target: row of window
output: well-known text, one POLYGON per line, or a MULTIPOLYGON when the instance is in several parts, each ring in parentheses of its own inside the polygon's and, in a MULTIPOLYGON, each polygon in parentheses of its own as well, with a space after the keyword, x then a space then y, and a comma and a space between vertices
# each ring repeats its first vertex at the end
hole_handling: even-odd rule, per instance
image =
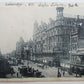
POLYGON ((77 43, 71 45, 71 50, 76 50, 77 48, 77 43))
POLYGON ((72 33, 73 34, 74 33, 78 33, 78 29, 76 28, 72 28, 71 34, 72 33))
POLYGON ((72 43, 77 42, 78 38, 77 36, 72 38, 71 37, 71 41, 72 43))

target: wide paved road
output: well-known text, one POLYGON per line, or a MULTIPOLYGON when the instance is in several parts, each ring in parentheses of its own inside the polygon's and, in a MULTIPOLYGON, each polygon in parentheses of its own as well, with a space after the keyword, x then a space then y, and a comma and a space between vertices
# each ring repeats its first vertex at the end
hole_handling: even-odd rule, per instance
MULTIPOLYGON (((41 73, 42 71, 42 75, 46 77, 57 77, 58 71, 59 70, 55 67, 49 67, 48 65, 46 69, 46 67, 42 68, 43 67, 37 67, 38 64, 37 63, 29 62, 29 65, 28 63, 25 59, 24 63, 24 67, 25 66, 29 67, 27 66, 34 68, 36 71, 38 69, 41 73)), ((9 78, 22 78, 22 77, 18 69, 18 67, 22 66, 23 65, 20 65, 16 66, 11 66, 14 70, 15 73, 13 75, 9 74, 6 76, 9 78), (18 77, 17 75, 18 72, 18 77)), ((75 77, 75 74, 71 75, 70 75, 66 72, 65 71, 65 76, 63 77, 75 77)), ((63 76, 63 71, 60 70, 61 76, 62 78, 63 76)))
MULTIPOLYGON (((35 69, 36 71, 38 69, 41 73, 42 71, 42 75, 44 75, 46 77, 57 77, 58 71, 58 69, 55 67, 51 67, 47 66, 47 68, 45 67, 44 69, 40 67, 37 67, 38 64, 33 62, 30 62, 29 65, 31 67, 35 69)), ((66 71, 64 76, 63 75, 63 71, 59 70, 60 71, 61 75, 61 77, 72 77, 76 77, 76 74, 69 75, 67 71, 66 71)), ((27 64, 27 60, 26 62, 25 60, 24 65, 28 66, 27 64)), ((84 77, 83 75, 82 77, 84 77)))
MULTIPOLYGON (((55 67, 51 67, 47 66, 47 69, 45 65, 44 69, 40 67, 37 67, 38 64, 36 63, 31 62, 30 61, 29 66, 35 69, 36 71, 38 69, 41 73, 42 71, 42 75, 44 75, 46 77, 57 77, 58 71, 59 70, 55 67)), ((75 77, 72 75, 73 76, 70 75, 66 72, 65 71, 65 76, 64 77, 75 77)), ((60 70, 61 76, 62 78, 63 76, 63 72, 60 70)), ((25 61, 24 64, 25 65, 27 66, 27 61, 25 61)))
POLYGON ((31 62, 29 65, 30 66, 37 70, 38 69, 41 73, 42 71, 42 75, 44 75, 46 77, 57 77, 57 68, 47 66, 47 69, 45 66, 44 69, 40 67, 37 67, 38 64, 36 62, 35 64, 31 62))

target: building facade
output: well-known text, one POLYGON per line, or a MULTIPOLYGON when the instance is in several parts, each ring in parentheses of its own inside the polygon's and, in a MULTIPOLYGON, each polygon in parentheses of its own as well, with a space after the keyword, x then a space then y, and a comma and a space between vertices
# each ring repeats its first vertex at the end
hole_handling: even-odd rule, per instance
POLYGON ((25 42, 24 49, 24 57, 26 60, 30 60, 34 59, 34 55, 32 58, 33 52, 33 41, 31 39, 27 42, 25 42))
POLYGON ((25 45, 23 38, 21 36, 20 39, 16 44, 16 58, 20 59, 24 59, 24 43, 25 45))
POLYGON ((72 52, 73 51, 75 50, 73 49, 77 49, 76 47, 78 46, 77 41, 78 43, 79 38, 78 40, 79 33, 76 32, 79 31, 78 24, 83 24, 84 20, 84 19, 78 16, 75 17, 71 16, 64 15, 63 12, 64 8, 62 7, 58 7, 56 8, 57 12, 57 15, 56 20, 52 20, 51 18, 50 23, 46 24, 47 23, 43 23, 40 25, 39 26, 37 22, 35 22, 34 27, 33 39, 34 43, 34 48, 33 52, 35 56, 36 57, 37 57, 42 60, 45 60, 46 58, 47 62, 52 62, 50 61, 54 62, 54 60, 57 64, 58 62, 59 58, 61 61, 62 59, 65 60, 63 59, 68 60, 66 59, 71 60, 73 59, 72 52), (75 32, 76 34, 73 33, 75 32))
POLYGON ((71 53, 70 51, 71 59, 71 67, 73 72, 80 74, 84 74, 84 18, 82 18, 78 16, 78 17, 75 22, 76 22, 76 24, 74 28, 72 29, 71 34, 71 53))

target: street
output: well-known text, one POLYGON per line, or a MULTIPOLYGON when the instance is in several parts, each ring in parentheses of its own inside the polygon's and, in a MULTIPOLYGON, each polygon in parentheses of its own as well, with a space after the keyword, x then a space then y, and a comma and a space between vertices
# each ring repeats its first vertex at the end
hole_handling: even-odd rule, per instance
MULTIPOLYGON (((46 66, 45 64, 44 68, 38 66, 38 63, 36 63, 29 61, 29 63, 25 60, 23 65, 21 64, 20 64, 16 66, 10 66, 13 68, 14 72, 12 75, 11 73, 6 76, 8 78, 20 78, 25 77, 21 75, 23 74, 21 74, 19 69, 18 68, 22 67, 20 66, 24 66, 28 67, 28 66, 32 68, 34 68, 34 70, 37 70, 41 72, 42 76, 47 78, 50 77, 57 77, 58 72, 58 68, 54 67, 46 66)), ((64 76, 63 75, 63 71, 59 70, 61 74, 61 77, 71 77, 75 77, 75 74, 69 75, 68 72, 65 72, 64 76)))

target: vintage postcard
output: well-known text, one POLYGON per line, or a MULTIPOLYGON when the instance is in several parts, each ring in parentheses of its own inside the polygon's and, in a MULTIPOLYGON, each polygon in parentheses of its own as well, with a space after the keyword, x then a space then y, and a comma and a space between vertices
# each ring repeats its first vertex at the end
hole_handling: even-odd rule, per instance
POLYGON ((72 3, 66 2, 68 3, 62 2, 64 3, 56 2, 0 2, 0 77, 2 81, 51 81, 64 81, 68 80, 77 81, 84 80, 84 3, 72 3))

